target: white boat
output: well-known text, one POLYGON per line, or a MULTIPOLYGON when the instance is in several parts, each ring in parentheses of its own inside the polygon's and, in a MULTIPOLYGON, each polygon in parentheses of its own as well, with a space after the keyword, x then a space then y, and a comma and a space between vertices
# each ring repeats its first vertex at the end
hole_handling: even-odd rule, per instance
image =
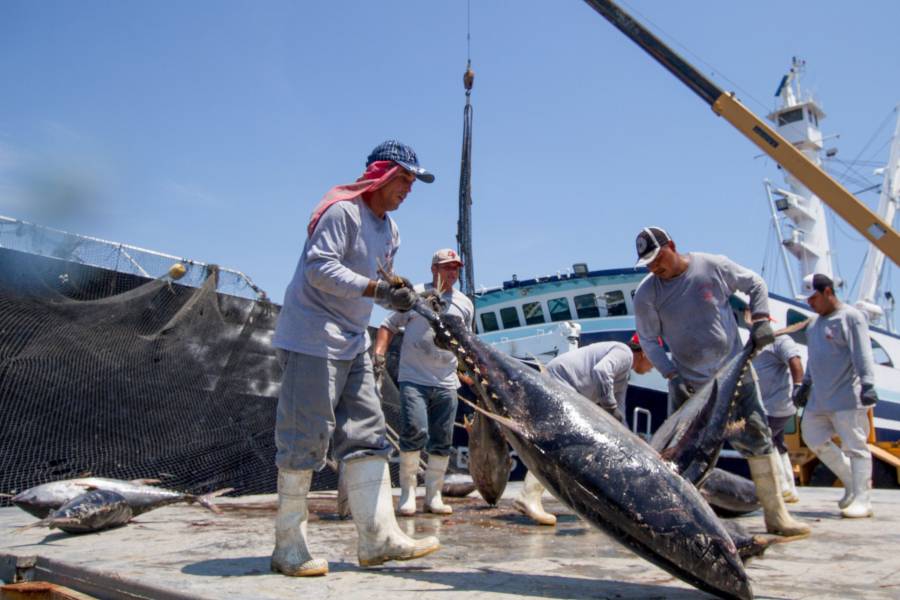
MULTIPOLYGON (((647 275, 646 269, 624 268, 591 271, 585 263, 576 263, 568 273, 523 280, 514 277, 499 287, 480 291, 475 298, 477 331, 484 340, 518 356, 526 339, 530 341, 528 353, 545 362, 571 346, 571 330, 580 329, 579 346, 606 340, 627 341, 635 331, 633 296, 640 281, 647 275)), ((821 201, 786 171, 784 187, 767 186, 772 213, 788 272, 793 272, 789 296, 770 292, 770 311, 777 324, 782 327, 802 321, 814 314, 796 290, 807 273, 833 273, 824 209, 821 201), (796 270, 787 265, 791 254, 796 260, 796 270)), ((876 386, 880 400, 873 413, 878 441, 899 441, 900 433, 900 335, 894 332, 892 308, 893 297, 889 290, 878 289, 884 256, 876 250, 868 253, 859 296, 854 303, 868 317, 875 362, 876 386)), ((820 121, 826 116, 815 100, 802 94, 798 80, 802 62, 795 60, 789 73, 783 78, 777 93, 780 106, 768 116, 778 132, 819 165, 823 148, 820 121)), ((667 405, 665 380, 656 372, 632 377, 626 401, 627 419, 632 429, 645 435, 657 428, 671 411, 667 405)), ((888 222, 892 223, 900 186, 897 163, 900 158, 900 124, 899 120, 882 185, 879 215, 888 222)), ((742 315, 745 299, 732 297, 735 317, 746 336, 742 315)), ((792 334, 805 351, 805 333, 792 334)))

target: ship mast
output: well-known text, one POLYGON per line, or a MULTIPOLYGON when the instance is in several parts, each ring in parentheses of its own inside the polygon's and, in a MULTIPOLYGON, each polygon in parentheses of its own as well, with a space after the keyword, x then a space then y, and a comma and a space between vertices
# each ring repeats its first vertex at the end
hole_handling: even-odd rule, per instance
MULTIPOLYGON (((871 245, 867 253, 859 292, 855 306, 865 314, 871 324, 879 324, 886 311, 878 302, 880 282, 885 258, 884 254, 871 245)), ((881 187, 878 215, 887 223, 893 224, 897 210, 897 205, 900 200, 900 105, 895 109, 897 120, 887 164, 883 170, 883 181, 881 187)), ((893 296, 886 292, 883 296, 887 304, 888 313, 893 311, 893 296)), ((894 330, 892 314, 885 323, 890 332, 894 330)))
MULTIPOLYGON (((823 273, 834 279, 830 246, 823 202, 790 173, 784 170, 785 187, 772 190, 775 207, 791 224, 782 244, 800 263, 796 289, 801 289, 799 284, 806 275, 813 273, 823 273)), ((815 100, 802 94, 799 79, 806 62, 794 57, 790 71, 782 78, 775 95, 780 98, 781 106, 766 117, 774 123, 776 131, 792 144, 817 166, 821 166, 820 153, 823 147, 823 139, 818 122, 826 116, 815 100)))

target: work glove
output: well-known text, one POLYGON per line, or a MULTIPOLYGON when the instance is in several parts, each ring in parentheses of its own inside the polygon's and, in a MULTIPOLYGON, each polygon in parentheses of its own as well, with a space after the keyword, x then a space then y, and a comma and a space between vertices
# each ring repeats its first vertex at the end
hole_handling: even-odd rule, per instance
POLYGON ((373 371, 376 381, 380 381, 383 377, 385 373, 386 367, 386 358, 384 354, 373 354, 373 371))
POLYGON ((684 404, 695 391, 692 385, 685 381, 680 374, 677 374, 669 380, 671 387, 674 391, 674 396, 673 400, 677 408, 684 404))
POLYGON ((418 297, 416 293, 413 289, 413 285, 408 279, 400 277, 397 283, 392 284, 387 281, 382 279, 377 281, 373 296, 376 303, 386 308, 400 312, 405 312, 411 309, 414 305, 418 297))
POLYGON ((808 401, 811 388, 809 383, 804 382, 800 384, 794 384, 792 392, 792 403, 798 408, 805 407, 808 401))
POLYGON ((774 332, 767 317, 765 320, 758 320, 753 323, 750 336, 753 344, 753 349, 757 351, 774 342, 775 338, 774 332))
POLYGON ((872 384, 862 384, 860 399, 862 406, 867 407, 874 406, 878 400, 877 392, 872 384))

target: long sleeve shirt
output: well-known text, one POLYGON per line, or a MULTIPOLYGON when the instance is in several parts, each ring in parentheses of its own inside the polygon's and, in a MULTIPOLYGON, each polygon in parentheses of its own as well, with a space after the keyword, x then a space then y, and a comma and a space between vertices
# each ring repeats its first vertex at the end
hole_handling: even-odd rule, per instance
POLYGON ((338 202, 327 209, 306 241, 293 277, 286 291, 284 302, 276 327, 273 343, 277 348, 324 358, 351 359, 368 348, 371 342, 367 329, 373 306, 373 299, 362 296, 369 282, 377 277, 378 265, 389 268, 400 243, 398 228, 389 216, 378 218, 359 196, 352 200, 338 202))
MULTIPOLYGON (((460 385, 457 373, 457 360, 454 353, 438 348, 434 342, 434 331, 427 321, 415 311, 400 312, 391 312, 381 325, 394 333, 404 330, 399 363, 398 380, 427 386, 455 389, 460 385)), ((440 296, 445 304, 444 314, 456 315, 462 319, 471 330, 474 312, 474 308, 470 299, 456 289, 451 289, 440 296)), ((425 286, 416 286, 416 292, 432 291, 434 285, 429 284, 425 286)))
POLYGON ((768 314, 768 291, 765 283, 759 275, 733 262, 725 256, 702 253, 688 253, 688 268, 680 275, 671 279, 663 279, 651 274, 642 281, 635 293, 634 302, 637 330, 641 339, 653 340, 662 337, 673 355, 670 361, 664 349, 654 344, 647 344, 644 351, 656 369, 666 377, 676 372, 697 387, 710 379, 723 363, 740 351, 740 341, 737 324, 729 303, 730 296, 738 290, 750 296, 750 308, 754 314, 768 314))
POLYGON ((804 412, 817 413, 856 409, 862 407, 859 398, 862 384, 874 384, 874 364, 868 327, 865 317, 854 307, 841 303, 835 311, 826 316, 817 316, 807 328, 808 360, 803 382, 812 383, 811 394, 804 412))
POLYGON ((619 342, 598 342, 563 354, 550 361, 546 366, 548 374, 577 392, 608 410, 618 407, 623 414, 628 383, 633 362, 633 353, 627 345, 619 342))
POLYGON ((791 399, 792 383, 789 367, 789 363, 792 358, 799 358, 801 354, 799 346, 787 335, 777 336, 773 343, 763 348, 753 360, 753 366, 756 371, 763 402, 767 415, 774 417, 786 417, 796 413, 796 409, 791 399))

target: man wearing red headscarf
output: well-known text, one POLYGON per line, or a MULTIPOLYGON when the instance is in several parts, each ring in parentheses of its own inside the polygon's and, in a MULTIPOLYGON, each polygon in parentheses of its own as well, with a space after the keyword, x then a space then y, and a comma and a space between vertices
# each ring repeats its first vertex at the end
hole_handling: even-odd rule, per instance
POLYGON ((400 207, 417 179, 430 184, 435 177, 420 166, 412 148, 393 140, 379 144, 367 158, 365 173, 355 182, 332 188, 315 208, 307 226, 308 236, 292 280, 287 289, 273 340, 285 367, 277 410, 275 434, 277 453, 279 507, 276 522, 276 545, 272 558, 272 570, 291 576, 324 575, 328 570, 327 561, 311 557, 306 538, 308 510, 307 497, 314 470, 322 469, 331 437, 335 460, 344 461, 350 507, 359 534, 358 557, 361 566, 375 566, 390 560, 408 560, 429 554, 439 548, 438 538, 411 539, 399 529, 394 515, 387 459, 390 449, 385 436, 385 420, 376 391, 372 365, 367 350, 371 343, 367 330, 374 302, 397 312, 411 309, 417 297, 407 279, 397 278, 400 283, 379 278, 379 273, 391 273, 393 258, 399 246, 399 233, 388 213, 400 207))

